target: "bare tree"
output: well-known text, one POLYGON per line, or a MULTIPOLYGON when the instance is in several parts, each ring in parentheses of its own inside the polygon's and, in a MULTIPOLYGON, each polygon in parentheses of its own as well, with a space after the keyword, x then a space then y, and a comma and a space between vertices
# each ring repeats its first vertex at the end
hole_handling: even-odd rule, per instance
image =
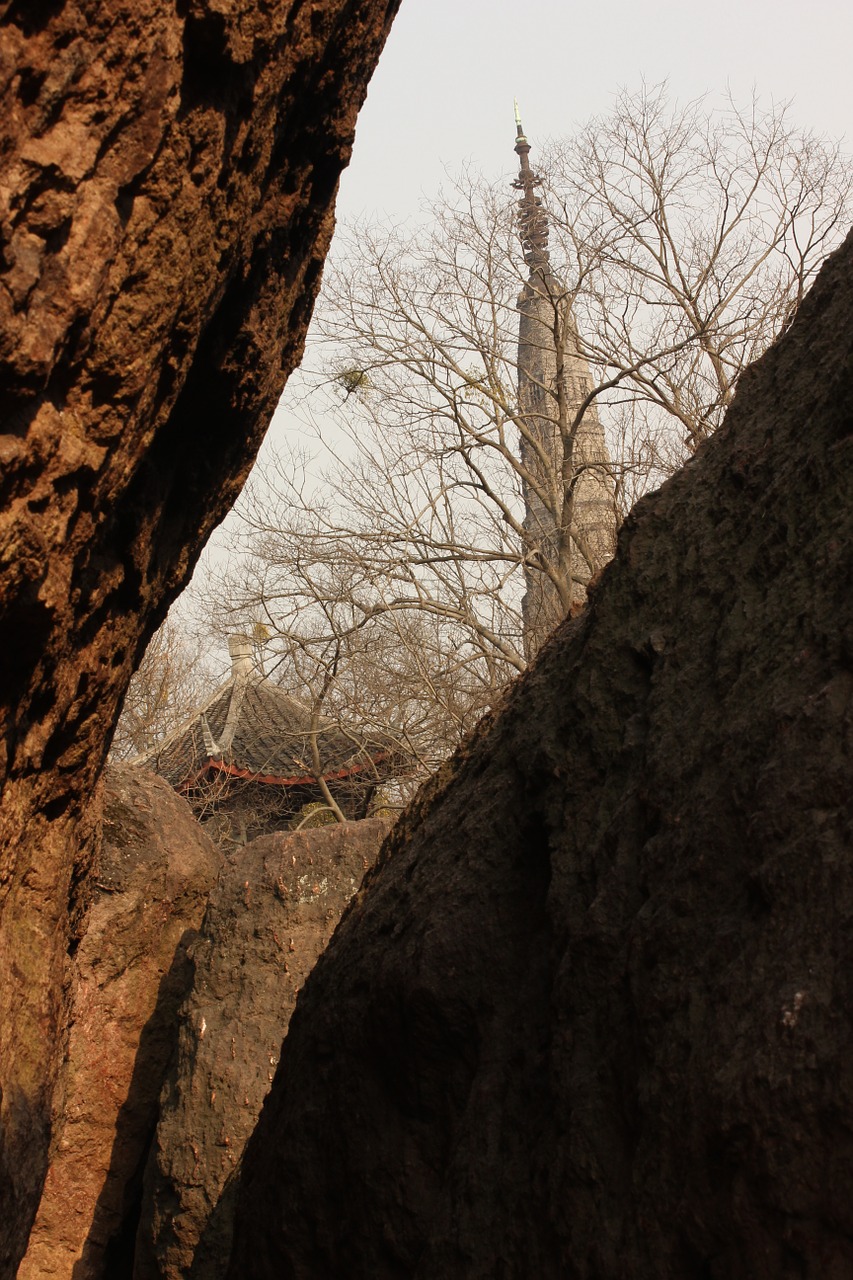
POLYGON ((568 280, 573 281, 575 311, 590 362, 619 381, 620 394, 638 420, 633 430, 658 440, 662 425, 671 440, 661 459, 668 470, 715 430, 733 397, 738 375, 785 329, 827 254, 839 243, 851 220, 851 166, 837 145, 793 126, 786 103, 763 111, 756 97, 743 109, 729 97, 720 110, 709 110, 703 98, 682 107, 670 104, 665 85, 619 95, 612 114, 592 120, 576 139, 552 146, 548 198, 553 223, 558 221, 568 280))
POLYGON ((190 715, 203 696, 208 676, 203 659, 205 644, 170 614, 150 641, 142 660, 130 683, 112 743, 111 756, 114 760, 130 759, 151 749, 168 736, 190 715))
MULTIPOLYGON (((432 771, 491 703, 514 669, 524 666, 519 654, 515 668, 487 643, 474 643, 469 630, 447 617, 380 596, 384 583, 370 576, 347 538, 327 522, 321 506, 303 502, 298 518, 270 533, 268 508, 253 511, 250 501, 243 504, 243 556, 231 560, 241 567, 212 574, 207 583, 208 607, 224 629, 254 627, 263 637, 263 664, 269 678, 310 708, 314 723, 325 731, 314 735, 315 755, 311 771, 319 778, 326 771, 322 747, 331 727, 351 740, 354 749, 373 754, 378 743, 404 765, 380 783, 385 807, 401 804, 422 778, 432 771)), ((280 516, 296 514, 286 495, 293 492, 292 471, 283 465, 279 477, 283 501, 280 516)), ((327 797, 327 807, 334 813, 337 806, 327 797)))
POLYGON ((551 147, 547 172, 525 176, 523 155, 520 210, 507 199, 507 188, 464 175, 415 230, 363 226, 338 234, 320 302, 306 372, 286 403, 289 412, 312 424, 327 458, 314 482, 289 460, 265 474, 242 505, 244 560, 226 592, 234 610, 263 621, 298 678, 370 720, 390 722, 426 765, 495 698, 510 673, 523 671, 547 627, 576 605, 605 558, 600 513, 609 493, 622 511, 688 457, 713 431, 734 394, 738 374, 785 328, 815 272, 850 220, 851 169, 836 147, 790 125, 787 108, 671 106, 662 87, 620 97, 611 116, 593 121, 575 140, 551 147), (546 583, 544 618, 531 621, 532 582, 546 583), (578 498, 592 476, 593 497, 578 498))

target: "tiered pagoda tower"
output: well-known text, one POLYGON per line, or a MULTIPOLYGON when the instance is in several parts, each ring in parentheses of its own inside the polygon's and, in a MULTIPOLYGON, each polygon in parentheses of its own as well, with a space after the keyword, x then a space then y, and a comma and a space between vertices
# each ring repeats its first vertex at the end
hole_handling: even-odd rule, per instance
POLYGON ((528 276, 519 297, 518 402, 523 429, 520 447, 525 507, 524 525, 527 542, 523 619, 526 656, 530 659, 570 607, 584 603, 587 584, 613 555, 616 529, 613 470, 594 403, 589 406, 575 427, 577 412, 593 386, 589 365, 582 352, 567 286, 557 278, 550 266, 548 217, 536 189, 542 181, 529 165, 530 144, 525 136, 516 103, 516 152, 521 166, 514 186, 521 194, 518 204, 518 228, 528 276), (538 563, 550 563, 572 579, 570 605, 538 563))

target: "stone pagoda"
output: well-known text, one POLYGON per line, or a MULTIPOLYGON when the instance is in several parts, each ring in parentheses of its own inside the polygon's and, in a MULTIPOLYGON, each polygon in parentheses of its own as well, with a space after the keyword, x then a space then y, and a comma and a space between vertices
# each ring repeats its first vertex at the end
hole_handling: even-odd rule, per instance
POLYGON ((612 466, 594 402, 584 404, 595 386, 584 354, 572 310, 572 295, 550 267, 548 215, 535 189, 542 183, 529 162, 530 145, 524 134, 516 102, 516 152, 521 166, 514 186, 521 194, 518 204, 518 229, 528 275, 519 297, 518 394, 526 543, 525 592, 522 608, 526 657, 531 658, 567 611, 585 602, 587 585, 612 556, 616 542, 615 491, 612 466), (539 565, 556 565, 564 578, 571 579, 569 602, 539 565))

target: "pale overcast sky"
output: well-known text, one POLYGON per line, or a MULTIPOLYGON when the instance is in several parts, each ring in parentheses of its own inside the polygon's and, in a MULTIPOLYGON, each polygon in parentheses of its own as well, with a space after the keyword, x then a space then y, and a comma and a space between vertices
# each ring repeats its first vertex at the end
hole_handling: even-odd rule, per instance
POLYGON ((683 100, 708 92, 717 95, 729 84, 738 99, 748 98, 754 86, 766 101, 794 98, 793 120, 799 125, 851 141, 851 53, 853 49, 853 3, 849 0, 658 0, 569 3, 558 0, 403 0, 359 120, 354 159, 342 182, 339 215, 345 218, 374 212, 401 219, 418 210, 421 192, 435 193, 446 167, 453 171, 469 160, 491 178, 514 169, 513 96, 520 100, 525 129, 533 145, 551 135, 564 135, 593 115, 607 111, 617 90, 668 79, 675 95, 683 100))

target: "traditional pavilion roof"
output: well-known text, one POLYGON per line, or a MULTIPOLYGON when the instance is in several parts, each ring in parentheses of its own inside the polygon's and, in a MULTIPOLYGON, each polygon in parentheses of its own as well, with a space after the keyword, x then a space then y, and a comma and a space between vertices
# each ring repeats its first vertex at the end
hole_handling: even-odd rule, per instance
MULTIPOLYGON (((230 676, 179 730, 155 748, 136 758, 132 763, 154 770, 178 790, 189 790, 211 771, 262 783, 287 787, 315 785, 310 736, 312 716, 310 707, 237 660, 230 676)), ((349 731, 338 722, 321 717, 317 734, 323 778, 330 784, 364 776, 378 780, 399 774, 404 768, 403 754, 390 740, 349 731)))

